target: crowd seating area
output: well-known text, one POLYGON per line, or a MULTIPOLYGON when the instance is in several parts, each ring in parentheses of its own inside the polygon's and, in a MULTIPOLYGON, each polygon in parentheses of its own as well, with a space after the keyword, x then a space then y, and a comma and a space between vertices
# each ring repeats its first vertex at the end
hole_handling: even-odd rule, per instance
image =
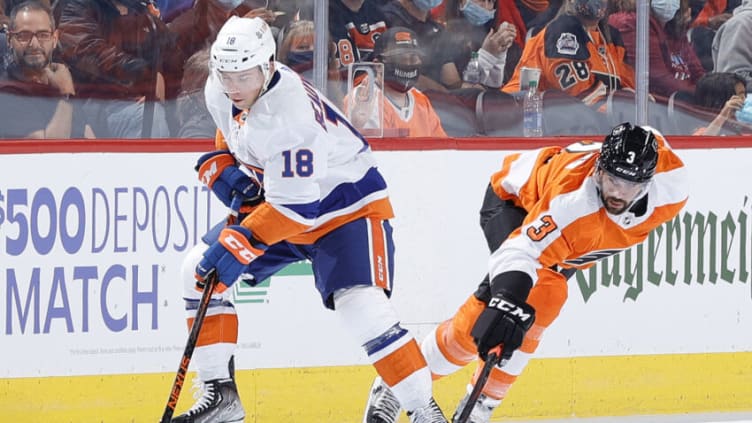
MULTIPOLYGON (((543 136, 604 134, 617 123, 635 120, 636 84, 634 69, 636 41, 636 0, 567 0, 51 0, 0 0, 0 139, 43 138, 62 139, 73 138, 213 138, 216 129, 204 105, 202 87, 209 76, 209 49, 221 25, 231 16, 258 17, 268 22, 278 43, 276 59, 312 81, 315 73, 328 79, 320 88, 347 115, 359 107, 349 91, 366 81, 350 68, 359 64, 379 64, 375 85, 383 92, 383 107, 398 118, 375 123, 383 126, 385 136, 523 137, 523 104, 529 78, 536 79, 543 98, 543 136), (327 63, 314 62, 315 40, 326 36, 327 63), (428 134, 422 130, 426 117, 436 115, 442 129, 428 134), (399 46, 400 34, 408 33, 415 40, 409 52, 399 46), (328 12, 326 26, 316 19, 318 7, 328 12), (583 13, 585 3, 596 9, 583 13), (394 75, 413 75, 405 80, 394 75)), ((752 25, 752 0, 652 0, 647 38, 649 67, 647 98, 648 124, 667 134, 698 135, 744 135, 752 133, 752 103, 746 101, 752 67, 744 50, 752 47, 739 28, 752 25)))

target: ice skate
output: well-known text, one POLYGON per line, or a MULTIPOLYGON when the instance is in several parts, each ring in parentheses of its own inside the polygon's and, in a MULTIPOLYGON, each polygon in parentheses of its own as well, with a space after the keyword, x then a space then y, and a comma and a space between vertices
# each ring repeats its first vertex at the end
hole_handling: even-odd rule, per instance
MULTIPOLYGON (((466 422, 464 423, 487 423, 489 422, 494 410, 500 405, 501 401, 490 398, 483 394, 481 394, 478 399, 466 422)), ((468 400, 470 394, 468 392, 460 402, 452 418, 452 422, 456 423, 458 420, 461 412, 468 400)))
POLYGON ((245 413, 239 398, 236 386, 233 380, 229 379, 218 379, 205 382, 200 392, 196 396, 197 400, 191 409, 185 413, 173 419, 171 423, 227 423, 242 422, 245 416, 245 413))
POLYGON ((416 409, 407 413, 411 423, 448 423, 443 413, 433 398, 431 398, 429 404, 421 408, 416 409))
POLYGON ((363 419, 363 423, 396 423, 400 414, 401 407, 399 402, 393 393, 380 377, 376 377, 371 388, 365 414, 363 419))

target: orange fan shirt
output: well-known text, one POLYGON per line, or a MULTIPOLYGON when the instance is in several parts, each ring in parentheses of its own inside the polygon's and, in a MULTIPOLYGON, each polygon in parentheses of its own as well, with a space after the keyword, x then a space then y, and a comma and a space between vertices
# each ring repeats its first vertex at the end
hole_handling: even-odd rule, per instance
POLYGON ((568 15, 562 15, 551 22, 538 34, 527 41, 520 60, 511 79, 503 86, 502 90, 509 93, 528 89, 520 86, 520 73, 521 67, 542 69, 538 87, 538 91, 560 90, 582 99, 587 105, 592 105, 606 97, 610 91, 625 88, 634 88, 634 70, 624 62, 625 51, 620 34, 616 29, 609 27, 611 38, 609 43, 599 31, 586 31, 578 19, 568 15))
MULTIPOLYGON (((416 88, 412 88, 407 92, 408 98, 408 103, 405 107, 400 108, 390 101, 384 93, 383 98, 383 127, 385 136, 414 137, 428 137, 443 138, 447 137, 440 120, 428 97, 416 88)), ((374 110, 369 120, 363 127, 367 128, 375 128, 379 126, 374 110)), ((344 99, 344 108, 346 115, 350 115, 351 109, 352 95, 348 94, 344 99)))

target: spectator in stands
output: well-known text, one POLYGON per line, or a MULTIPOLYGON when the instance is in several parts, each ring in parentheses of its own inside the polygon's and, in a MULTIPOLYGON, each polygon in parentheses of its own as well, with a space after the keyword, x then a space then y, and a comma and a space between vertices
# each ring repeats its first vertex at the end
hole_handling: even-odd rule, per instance
POLYGON ((314 24, 311 20, 292 21, 286 29, 284 37, 279 45, 277 57, 279 61, 285 64, 298 73, 303 74, 311 70, 313 66, 314 36, 314 24))
POLYGON ((752 0, 742 0, 742 4, 734 10, 733 15, 724 25, 719 28, 713 41, 713 50, 714 72, 734 72, 744 77, 747 82, 747 88, 752 90, 752 0))
POLYGON ((453 8, 446 12, 447 31, 452 34, 453 47, 458 53, 455 59, 455 68, 464 70, 473 52, 477 51, 481 70, 481 84, 487 87, 500 88, 504 81, 505 69, 509 69, 508 73, 510 77, 516 63, 508 64, 508 50, 516 48, 516 54, 512 53, 517 61, 522 48, 514 43, 518 36, 515 25, 505 21, 498 23, 496 18, 499 14, 497 7, 497 1, 481 0, 458 0, 453 8))
POLYGON ((83 109, 88 123, 92 125, 96 136, 111 138, 168 137, 169 133, 164 107, 161 102, 168 96, 173 99, 180 82, 166 77, 180 74, 182 59, 166 27, 159 18, 159 12, 151 0, 57 0, 54 11, 59 25, 62 56, 70 68, 80 96, 89 98, 83 109))
POLYGON ((216 134, 216 127, 206 106, 204 95, 204 87, 209 75, 209 47, 197 52, 186 61, 180 91, 177 100, 177 116, 179 124, 176 136, 180 138, 214 138, 216 134))
POLYGON ((692 11, 692 15, 693 19, 692 24, 693 27, 705 27, 715 31, 727 21, 732 15, 732 11, 739 6, 741 0, 691 0, 689 4, 692 11))
MULTIPOLYGON (((7 35, 10 19, 9 17, 13 8, 18 5, 26 1, 27 0, 0 0, 0 69, 5 69, 11 59, 8 48, 9 42, 7 35)), ((50 0, 39 0, 40 3, 50 8, 50 0)))
POLYGON ((338 58, 340 67, 346 68, 349 64, 361 61, 370 61, 376 39, 387 29, 386 18, 377 4, 377 0, 329 0, 329 32, 337 48, 336 57, 338 58))
MULTIPOLYGON (((439 119, 428 98, 414 86, 418 79, 423 55, 418 43, 416 34, 409 29, 401 27, 392 27, 377 39, 373 53, 373 61, 384 63, 384 87, 374 87, 383 91, 383 126, 385 134, 412 137, 447 137, 439 119)), ((369 92, 368 81, 363 81, 345 100, 345 110, 353 109, 349 115, 354 126, 359 129, 379 127, 379 123, 372 120, 378 117, 377 109, 373 103, 378 97, 374 92, 369 92)))
MULTIPOLYGON (((278 40, 278 50, 276 60, 285 64, 295 70, 306 79, 312 80, 313 74, 313 56, 315 31, 313 20, 292 20, 278 33, 283 37, 278 40)), ((342 103, 347 84, 347 68, 341 68, 335 44, 330 37, 328 44, 327 87, 327 96, 337 107, 342 107, 342 103)))
POLYGON ((726 123, 736 121, 735 113, 743 107, 746 97, 746 80, 739 75, 729 72, 712 72, 707 74, 698 81, 695 92, 695 104, 703 109, 712 111, 717 114, 709 125, 696 131, 694 135, 720 135, 726 123))
POLYGON ((706 27, 699 26, 691 28, 688 32, 689 41, 705 72, 712 72, 714 65, 712 55, 712 44, 716 31, 706 27))
POLYGON ((451 40, 451 34, 447 33, 442 25, 433 19, 429 14, 430 10, 440 4, 442 0, 392 0, 381 8, 386 18, 386 22, 389 27, 399 26, 412 29, 417 35, 418 41, 425 53, 421 71, 421 75, 416 87, 425 92, 429 90, 444 91, 461 88, 462 84, 462 79, 455 62, 459 53, 451 40))
MULTIPOLYGON (((668 98, 674 91, 693 91, 695 83, 705 72, 687 38, 687 34, 691 13, 686 0, 651 0, 651 10, 649 22, 649 93, 668 98)), ((620 31, 626 50, 626 61, 634 66, 636 62, 636 2, 632 0, 616 0, 611 6, 620 9, 610 15, 608 23, 620 31)))
POLYGON ((624 61, 625 51, 619 32, 607 24, 606 0, 566 0, 560 15, 553 20, 539 33, 527 41, 520 61, 510 81, 503 86, 503 91, 511 93, 527 89, 520 86, 521 67, 536 68, 541 70, 538 86, 539 91, 560 90, 581 99, 585 104, 592 106, 605 99, 609 92, 625 88, 634 89, 634 70, 624 61))
POLYGON ((74 110, 68 98, 75 94, 73 80, 68 69, 64 64, 52 62, 52 53, 59 40, 51 10, 42 2, 31 0, 16 5, 9 14, 9 42, 12 55, 12 61, 0 77, 0 91, 3 97, 0 101, 0 114, 2 121, 0 132, 3 138, 70 138, 74 110))
POLYGON ((712 54, 712 47, 713 39, 718 28, 732 16, 732 11, 741 4, 741 0, 689 0, 689 7, 691 11, 691 21, 690 28, 687 35, 693 48, 705 71, 710 72, 714 69, 712 54))
POLYGON ((221 27, 230 16, 262 17, 270 26, 276 19, 277 15, 268 6, 268 0, 251 0, 247 1, 229 0, 195 0, 192 7, 182 12, 170 22, 168 26, 171 32, 177 36, 177 44, 186 59, 190 57, 195 53, 211 45, 221 27))

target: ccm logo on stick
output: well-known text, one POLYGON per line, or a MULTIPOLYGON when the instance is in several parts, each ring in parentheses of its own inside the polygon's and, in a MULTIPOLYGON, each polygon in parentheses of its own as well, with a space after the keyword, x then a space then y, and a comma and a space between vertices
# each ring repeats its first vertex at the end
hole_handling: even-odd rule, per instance
POLYGON ((526 312, 520 307, 516 305, 502 299, 494 297, 489 301, 489 307, 496 308, 500 310, 504 311, 514 316, 519 317, 521 321, 528 321, 532 316, 532 314, 526 312))

